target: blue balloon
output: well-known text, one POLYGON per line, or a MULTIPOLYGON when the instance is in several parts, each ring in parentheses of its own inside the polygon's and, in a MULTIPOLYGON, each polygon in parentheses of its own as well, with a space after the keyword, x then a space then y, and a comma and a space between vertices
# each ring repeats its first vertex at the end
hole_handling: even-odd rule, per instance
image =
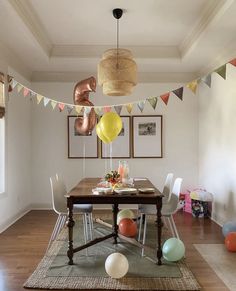
POLYGON ((185 247, 182 241, 176 238, 171 238, 167 240, 166 240, 163 246, 162 250, 164 259, 172 262, 178 261, 184 257, 185 253, 185 247))
POLYGON ((236 221, 228 221, 230 222, 226 222, 223 226, 222 228, 222 232, 224 236, 225 237, 226 237, 228 233, 232 232, 236 232, 236 221))

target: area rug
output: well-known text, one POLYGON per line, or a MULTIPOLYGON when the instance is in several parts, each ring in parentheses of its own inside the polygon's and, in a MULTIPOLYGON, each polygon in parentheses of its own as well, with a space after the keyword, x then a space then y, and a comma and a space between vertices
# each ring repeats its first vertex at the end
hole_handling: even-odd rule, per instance
POLYGON ((197 250, 218 276, 225 284, 229 289, 230 290, 235 291, 236 289, 236 253, 228 252, 224 245, 225 244, 196 244, 194 245, 197 250))
MULTIPOLYGON (((67 247, 67 228, 63 229, 57 240, 52 245, 48 252, 39 264, 37 268, 24 285, 25 288, 47 289, 51 289, 110 290, 200 290, 200 287, 196 280, 184 261, 177 263, 170 263, 163 261, 162 267, 155 264, 155 241, 156 231, 155 226, 152 222, 148 227, 147 237, 149 244, 148 250, 145 253, 145 257, 141 257, 141 252, 140 248, 120 239, 117 246, 113 245, 111 240, 104 241, 92 247, 88 248, 88 253, 84 250, 74 255, 74 266, 67 265, 68 259, 66 255, 67 247), (112 279, 105 273, 104 264, 107 256, 114 252, 121 252, 126 256, 129 262, 129 270, 125 277, 118 279, 112 279)), ((94 236, 98 237, 109 232, 107 228, 95 223, 94 226, 94 236)), ((78 246, 83 243, 76 234, 82 229, 75 229, 74 234, 74 245, 78 246)))

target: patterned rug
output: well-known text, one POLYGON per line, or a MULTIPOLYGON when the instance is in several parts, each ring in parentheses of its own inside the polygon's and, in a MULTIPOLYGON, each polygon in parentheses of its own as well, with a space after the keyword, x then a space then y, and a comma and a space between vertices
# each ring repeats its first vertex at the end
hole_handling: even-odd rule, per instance
MULTIPOLYGON (((51 289, 108 290, 200 290, 200 287, 193 275, 183 260, 177 263, 170 263, 163 261, 163 265, 159 266, 155 264, 155 242, 156 230, 153 222, 148 225, 147 240, 150 244, 145 252, 145 257, 141 257, 141 250, 136 246, 121 240, 117 246, 112 245, 112 240, 104 241, 92 247, 88 248, 88 253, 84 250, 74 255, 74 266, 67 266, 68 259, 66 255, 67 245, 67 228, 63 229, 57 239, 52 245, 48 252, 43 258, 34 272, 24 284, 24 288, 51 289), (129 271, 126 276, 120 279, 113 279, 108 276, 104 269, 104 265, 107 255, 115 251, 125 254, 129 262, 129 271)), ((105 227, 95 223, 94 233, 96 237, 108 233, 110 230, 105 227)), ((75 228, 74 235, 75 245, 84 243, 77 238, 76 234, 79 228, 75 228)))

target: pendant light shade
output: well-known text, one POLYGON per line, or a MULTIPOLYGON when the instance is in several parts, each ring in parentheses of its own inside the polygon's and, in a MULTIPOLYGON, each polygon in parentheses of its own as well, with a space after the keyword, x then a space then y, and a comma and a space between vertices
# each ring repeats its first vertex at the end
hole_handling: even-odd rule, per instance
POLYGON ((113 12, 114 17, 117 19, 117 48, 108 50, 103 53, 102 59, 98 65, 98 84, 103 87, 103 94, 110 96, 126 96, 131 94, 134 86, 137 84, 137 66, 133 58, 131 51, 126 49, 119 48, 119 33, 118 35, 119 27, 119 19, 122 15, 123 10, 119 9, 114 9, 113 12))

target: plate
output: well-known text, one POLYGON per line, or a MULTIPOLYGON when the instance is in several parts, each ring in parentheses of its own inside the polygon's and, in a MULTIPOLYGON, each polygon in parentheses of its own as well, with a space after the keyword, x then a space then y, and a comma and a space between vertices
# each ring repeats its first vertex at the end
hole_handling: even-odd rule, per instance
POLYGON ((98 187, 94 189, 92 189, 93 194, 97 195, 100 194, 111 194, 112 192, 112 188, 104 187, 98 187))
POLYGON ((113 192, 116 192, 118 194, 126 194, 137 193, 137 189, 135 188, 117 188, 113 190, 115 191, 113 192))
POLYGON ((154 193, 155 191, 155 189, 153 188, 139 188, 138 191, 142 193, 154 193))

